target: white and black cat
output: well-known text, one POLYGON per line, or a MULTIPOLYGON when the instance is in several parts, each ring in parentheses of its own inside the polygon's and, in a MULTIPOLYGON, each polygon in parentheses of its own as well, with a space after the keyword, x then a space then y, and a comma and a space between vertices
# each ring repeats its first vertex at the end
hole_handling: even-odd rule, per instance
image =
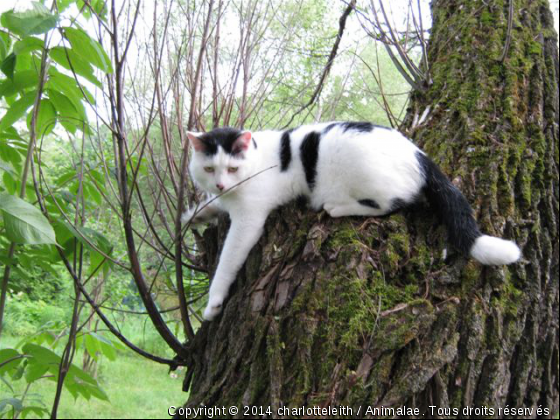
POLYGON ((219 314, 230 287, 252 248, 261 236, 266 219, 272 210, 302 195, 308 197, 313 208, 318 211, 324 209, 331 217, 352 216, 380 216, 394 212, 416 201, 424 194, 447 228, 450 243, 460 251, 487 265, 511 264, 521 257, 520 249, 512 242, 485 235, 479 231, 470 206, 462 194, 426 155, 409 140, 397 131, 365 122, 330 122, 307 125, 285 131, 265 131, 252 133, 231 128, 218 128, 204 134, 188 133, 194 151, 190 165, 190 172, 197 186, 209 194, 209 199, 183 214, 183 222, 199 223, 211 221, 221 210, 230 214, 231 224, 210 289, 208 304, 204 312, 204 319, 211 320, 219 314))

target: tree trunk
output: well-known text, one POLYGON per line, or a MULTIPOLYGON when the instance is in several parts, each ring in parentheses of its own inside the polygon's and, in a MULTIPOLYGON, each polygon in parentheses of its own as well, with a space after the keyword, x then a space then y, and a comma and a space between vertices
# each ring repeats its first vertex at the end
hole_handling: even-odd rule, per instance
MULTIPOLYGON (((279 407, 352 407, 353 412, 330 412, 332 417, 374 417, 367 407, 418 407, 417 417, 551 417, 558 412, 558 288, 559 270, 558 215, 559 208, 558 49, 552 18, 547 0, 514 0, 513 27, 508 35, 508 1, 439 0, 432 2, 433 26, 428 53, 433 83, 423 92, 414 92, 404 129, 441 166, 470 201, 483 232, 517 241, 525 257, 512 266, 485 267, 447 248, 445 230, 424 203, 391 217, 332 219, 294 204, 272 214, 259 244, 254 248, 231 291, 222 316, 200 328, 190 349, 192 358, 184 385, 191 392, 186 407, 237 406, 241 411, 235 417, 242 417, 244 404, 272 409, 268 417, 282 417, 279 407), (428 106, 428 117, 419 127, 411 127, 428 106), (504 412, 504 407, 533 409, 524 413, 504 412), (439 413, 430 407, 459 410, 439 413)), ((217 229, 207 229, 204 238, 209 265, 214 266, 227 227, 223 221, 217 229)), ((398 417, 399 413, 381 412, 381 416, 398 417)))

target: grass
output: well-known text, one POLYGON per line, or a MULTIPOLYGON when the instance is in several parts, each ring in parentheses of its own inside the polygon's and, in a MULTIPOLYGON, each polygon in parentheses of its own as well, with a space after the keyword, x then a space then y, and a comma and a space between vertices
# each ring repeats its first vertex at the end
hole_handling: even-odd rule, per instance
MULTIPOLYGON (((109 397, 110 403, 93 398, 88 401, 83 398, 74 399, 68 391, 64 390, 58 412, 58 418, 155 418, 169 418, 167 412, 169 406, 183 404, 186 400, 188 395, 181 391, 184 371, 177 371, 170 375, 166 366, 160 365, 127 352, 120 352, 116 361, 112 362, 106 359, 101 360, 98 380, 101 387, 109 397)), ((50 411, 55 393, 56 383, 49 380, 42 379, 33 384, 30 390, 30 394, 37 394, 50 411)), ((18 342, 20 338, 3 335, 0 348, 12 347, 18 342)), ((0 400, 12 395, 10 391, 4 383, 0 381, 0 400)), ((25 386, 22 379, 11 384, 17 392, 22 392, 25 386)), ((80 366, 83 354, 79 351, 74 360, 74 364, 80 366)))

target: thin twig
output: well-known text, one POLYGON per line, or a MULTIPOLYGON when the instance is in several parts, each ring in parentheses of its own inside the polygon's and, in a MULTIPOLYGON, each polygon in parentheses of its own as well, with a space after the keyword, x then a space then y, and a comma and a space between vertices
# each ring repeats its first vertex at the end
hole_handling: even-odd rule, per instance
POLYGON ((346 24, 346 20, 356 5, 356 0, 351 0, 339 20, 339 30, 327 62, 324 68, 320 79, 309 101, 292 115, 287 124, 283 127, 284 129, 290 126, 295 117, 314 104, 317 98, 320 94, 323 88, 326 79, 330 71, 336 57, 341 39, 342 39, 346 24))
POLYGON ((504 49, 499 61, 502 62, 504 61, 508 53, 511 42, 511 35, 513 23, 514 5, 514 0, 509 0, 508 17, 508 25, 505 45, 504 49))

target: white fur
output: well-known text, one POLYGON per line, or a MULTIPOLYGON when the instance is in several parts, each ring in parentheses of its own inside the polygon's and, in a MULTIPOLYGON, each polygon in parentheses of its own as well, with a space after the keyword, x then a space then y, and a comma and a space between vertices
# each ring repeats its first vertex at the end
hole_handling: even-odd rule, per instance
MULTIPOLYGON (((231 224, 210 289, 208 306, 204 312, 204 318, 210 320, 219 314, 230 287, 252 248, 260 238, 266 219, 271 211, 301 195, 309 197, 312 207, 318 211, 324 208, 333 218, 353 215, 374 216, 386 214, 392 210, 391 205, 394 199, 413 200, 425 184, 416 154, 419 149, 408 139, 396 131, 377 127, 370 132, 361 132, 336 126, 321 136, 319 149, 314 189, 309 189, 300 155, 300 147, 306 135, 312 131, 322 132, 329 123, 302 126, 291 132, 291 159, 288 169, 282 173, 280 157, 282 132, 272 131, 257 132, 252 135, 258 147, 249 146, 242 157, 232 157, 220 149, 216 155, 208 157, 204 153, 195 151, 189 168, 196 184, 210 195, 209 200, 222 192, 215 185, 223 183, 225 193, 208 205, 203 204, 186 212, 182 222, 200 223, 210 220, 221 210, 229 213, 231 224), (357 200, 373 199, 381 208, 376 208, 360 205, 357 200), (204 168, 210 166, 216 168, 213 173, 204 172, 204 168), (237 173, 228 173, 228 167, 238 167, 237 173)), ((503 264, 517 260, 520 254, 519 249, 511 242, 484 236, 477 240, 471 251, 471 255, 483 264, 503 264)))
POLYGON ((476 239, 470 251, 471 256, 482 264, 489 265, 499 265, 510 264, 519 260, 521 256, 521 252, 517 245, 511 241, 505 240, 499 238, 486 235, 483 235, 476 239))
MULTIPOLYGON (((424 183, 415 154, 418 148, 398 131, 376 128, 370 133, 363 133, 350 130, 345 132, 339 125, 321 137, 317 170, 316 184, 311 196, 311 204, 317 210, 324 208, 333 217, 356 215, 382 215, 391 210, 392 201, 397 198, 409 200, 416 195, 424 183), (361 205, 356 201, 362 199, 375 199, 381 209, 369 208, 361 205)), ((297 138, 297 150, 306 132, 305 128, 294 131, 292 138, 297 138)))

